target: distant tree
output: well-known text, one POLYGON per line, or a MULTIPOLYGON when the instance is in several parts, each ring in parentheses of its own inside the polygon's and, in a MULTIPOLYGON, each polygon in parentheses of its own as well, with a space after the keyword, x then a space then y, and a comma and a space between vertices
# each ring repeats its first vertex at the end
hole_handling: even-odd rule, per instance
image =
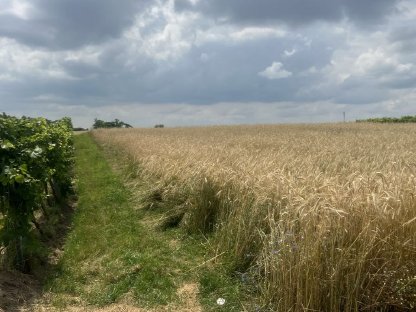
POLYGON ((356 122, 362 122, 381 123, 416 123, 416 116, 412 116, 406 115, 408 116, 403 116, 399 118, 391 117, 373 118, 361 120, 356 120, 356 122))
POLYGON ((164 128, 164 125, 162 124, 157 124, 153 127, 156 128, 164 128))
POLYGON ((131 125, 119 120, 120 119, 116 119, 113 121, 105 121, 95 118, 94 120, 93 129, 104 128, 132 128, 132 126, 131 125))

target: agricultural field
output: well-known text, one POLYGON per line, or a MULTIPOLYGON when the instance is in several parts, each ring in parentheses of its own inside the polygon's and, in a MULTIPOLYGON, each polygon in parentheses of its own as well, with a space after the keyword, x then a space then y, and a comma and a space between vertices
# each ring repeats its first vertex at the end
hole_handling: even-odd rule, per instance
POLYGON ((142 129, 99 129, 73 136, 67 119, 55 122, 39 119, 20 119, 3 115, 2 123, 1 232, 0 311, 260 311, 340 311, 414 311, 416 304, 416 126, 412 124, 386 124, 364 123, 236 126, 142 129))
POLYGON ((253 296, 260 299, 259 310, 288 311, 410 311, 416 307, 416 126, 411 124, 346 124, 245 126, 157 129, 116 129, 92 131, 93 139, 105 149, 117 151, 122 157, 119 165, 128 167, 131 181, 139 177, 151 182, 147 209, 162 211, 158 226, 164 229, 180 228, 190 235, 203 235, 208 242, 210 255, 224 266, 230 275, 240 277, 253 296))

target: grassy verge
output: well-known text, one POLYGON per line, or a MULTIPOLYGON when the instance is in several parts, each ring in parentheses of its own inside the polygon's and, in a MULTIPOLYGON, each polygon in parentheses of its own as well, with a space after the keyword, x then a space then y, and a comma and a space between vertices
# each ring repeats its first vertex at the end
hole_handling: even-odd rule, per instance
MULTIPOLYGON (((152 221, 160 218, 160 211, 145 208, 148 202, 148 192, 152 188, 139 177, 135 177, 135 189, 143 189, 133 197, 133 187, 127 187, 120 173, 114 172, 101 151, 87 133, 75 137, 77 189, 79 199, 71 230, 64 247, 64 254, 47 286, 50 293, 51 303, 56 307, 64 308, 68 305, 95 305, 102 306, 121 301, 145 308, 163 305, 178 305, 178 288, 187 283, 195 283, 199 285, 199 300, 206 310, 242 311, 239 299, 239 286, 234 280, 225 276, 214 266, 200 265, 205 262, 205 240, 200 237, 189 236, 177 228, 162 231, 152 226, 152 221), (227 300, 225 306, 218 306, 215 301, 219 297, 223 297, 227 300)), ((113 163, 117 160, 113 154, 105 153, 113 163)))

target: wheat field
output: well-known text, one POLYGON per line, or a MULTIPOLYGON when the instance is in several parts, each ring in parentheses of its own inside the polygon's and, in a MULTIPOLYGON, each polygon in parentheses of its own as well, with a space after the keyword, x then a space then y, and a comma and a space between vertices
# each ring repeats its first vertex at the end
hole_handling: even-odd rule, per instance
POLYGON ((261 299, 263 310, 285 311, 408 311, 416 309, 416 126, 408 124, 346 124, 226 126, 188 128, 95 130, 91 133, 98 143, 110 146, 128 156, 128 161, 137 164, 137 173, 153 181, 153 201, 169 203, 170 208, 166 213, 166 225, 180 225, 190 233, 202 233, 208 237, 214 253, 221 256, 231 272, 240 276, 261 299))

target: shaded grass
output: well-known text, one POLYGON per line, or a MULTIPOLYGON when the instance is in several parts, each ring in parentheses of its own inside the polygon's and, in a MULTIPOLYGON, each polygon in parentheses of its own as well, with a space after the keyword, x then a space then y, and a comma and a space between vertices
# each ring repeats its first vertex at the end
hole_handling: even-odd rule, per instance
MULTIPOLYGON (((51 303, 60 309, 73 304, 101 306, 124 300, 142 307, 151 307, 175 303, 178 299, 176 291, 183 283, 201 281, 201 301, 208 310, 216 310, 216 296, 231 298, 226 305, 228 311, 238 311, 238 284, 229 277, 222 277, 218 270, 199 265, 204 262, 205 250, 205 240, 200 236, 189 236, 181 229, 168 227, 163 231, 142 220, 160 219, 162 212, 157 210, 144 209, 152 196, 152 188, 148 181, 141 180, 139 168, 129 168, 129 162, 117 166, 124 170, 124 174, 119 170, 113 171, 105 157, 114 164, 119 160, 116 154, 108 149, 100 150, 87 133, 75 137, 77 189, 79 199, 71 230, 64 247, 64 254, 50 278, 46 287, 50 294, 51 303), (127 179, 135 182, 135 187, 126 187, 126 180, 121 179, 129 173, 127 179), (142 191, 134 196, 133 191, 138 189, 142 191)), ((160 199, 153 196, 153 201, 156 205, 160 199)))

